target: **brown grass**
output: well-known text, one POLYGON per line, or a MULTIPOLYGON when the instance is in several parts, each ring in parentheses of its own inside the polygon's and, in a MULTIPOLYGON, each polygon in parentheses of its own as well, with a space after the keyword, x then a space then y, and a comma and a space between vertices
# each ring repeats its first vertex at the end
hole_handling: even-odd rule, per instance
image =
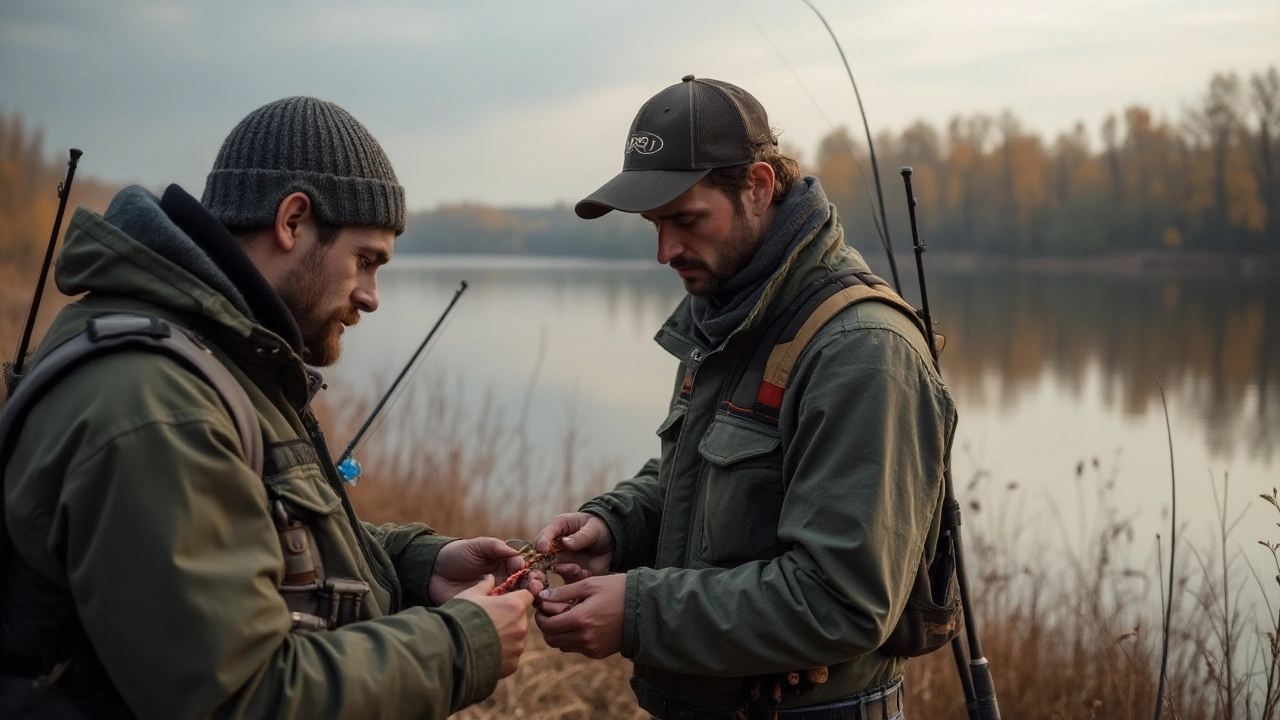
MULTIPOLYGON (((965 534, 983 649, 992 666, 1003 718, 1146 718, 1152 715, 1158 679, 1162 585, 1153 549, 1149 567, 1132 567, 1120 558, 1138 557, 1131 523, 1110 501, 1118 469, 1095 458, 1076 469, 1082 498, 1093 495, 1077 524, 1076 540, 1067 540, 1066 521, 1051 507, 1045 517, 1028 517, 1018 488, 993 489, 989 474, 978 472, 961 492, 963 497, 995 497, 991 507, 969 506, 965 534), (1063 531, 1057 543, 1027 532, 1051 522, 1063 531)), ((553 514, 573 507, 613 478, 600 469, 583 490, 575 480, 576 440, 570 433, 560 451, 559 463, 543 467, 520 427, 504 426, 491 402, 471 412, 448 399, 454 394, 440 378, 412 390, 415 418, 403 419, 371 440, 366 460, 367 478, 351 495, 361 516, 373 521, 427 520, 448 534, 528 536, 553 514)), ((1214 547, 1199 548, 1178 565, 1164 718, 1275 718, 1276 620, 1256 622, 1237 605, 1222 606, 1224 594, 1237 596, 1250 578, 1248 563, 1228 552, 1230 517, 1224 514, 1223 535, 1214 547), (1235 612, 1233 624, 1225 625, 1223 613, 1235 612), (1230 562, 1224 574, 1220 558, 1230 562), (1222 640, 1225 631, 1235 646, 1222 640)), ((645 717, 636 709, 628 684, 629 662, 617 656, 601 662, 549 649, 534 627, 519 672, 501 682, 493 697, 461 714, 467 719, 645 717)), ((952 653, 945 650, 912 662, 907 674, 908 717, 965 720, 966 714, 952 653)), ((1270 599, 1277 596, 1275 585, 1256 581, 1270 599)), ((357 424, 359 411, 351 410, 343 423, 357 424)))

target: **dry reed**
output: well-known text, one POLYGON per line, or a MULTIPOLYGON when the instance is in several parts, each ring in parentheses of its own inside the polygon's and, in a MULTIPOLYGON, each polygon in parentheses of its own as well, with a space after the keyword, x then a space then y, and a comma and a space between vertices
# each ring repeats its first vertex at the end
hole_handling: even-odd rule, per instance
MULTIPOLYGON (((1158 568, 1134 568, 1121 559, 1139 557, 1132 524, 1111 501, 1119 464, 1093 458, 1075 469, 1082 497, 1092 489, 1092 506, 1080 509, 1076 541, 1067 540, 1066 522, 1053 508, 1048 511, 1063 534, 1059 541, 1026 536, 1027 528, 1044 526, 1043 517, 1029 517, 1017 486, 995 489, 989 473, 975 473, 963 496, 993 498, 990 509, 971 503, 965 528, 984 649, 994 673, 1004 718, 1146 718, 1154 705, 1160 649, 1160 600, 1165 592, 1158 568)), ((453 535, 528 536, 553 514, 571 508, 612 479, 599 468, 587 484, 576 482, 576 436, 568 433, 556 463, 546 463, 519 425, 505 425, 492 401, 466 410, 442 378, 416 384, 403 404, 413 409, 370 442, 367 479, 351 493, 361 516, 374 522, 424 520, 453 535)), ((1230 519, 1224 494, 1220 508, 1220 536, 1211 548, 1192 548, 1198 567, 1186 562, 1177 567, 1165 718, 1276 718, 1280 680, 1280 618, 1270 601, 1278 588, 1256 581, 1268 599, 1269 621, 1256 630, 1237 599, 1249 565, 1229 550, 1230 519)), ((502 682, 492 697, 460 714, 465 718, 640 718, 628 686, 629 662, 619 657, 597 662, 548 648, 534 627, 519 672, 502 682)), ((913 661, 907 672, 908 717, 964 720, 966 715, 951 653, 945 651, 913 661)), ((329 421, 355 427, 361 410, 329 421)), ((1262 543, 1280 557, 1280 542, 1262 543)), ((1262 496, 1280 511, 1274 494, 1262 496)))

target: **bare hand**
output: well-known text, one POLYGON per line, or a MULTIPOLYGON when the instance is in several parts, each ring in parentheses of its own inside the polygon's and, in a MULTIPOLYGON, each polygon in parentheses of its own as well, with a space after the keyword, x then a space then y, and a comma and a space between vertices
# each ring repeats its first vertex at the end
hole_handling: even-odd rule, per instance
POLYGON ((433 604, 439 605, 471 587, 486 575, 492 575, 504 579, 524 566, 518 551, 500 540, 487 537, 453 541, 443 546, 438 553, 426 593, 433 604))
POLYGON ((613 556, 614 540, 608 526, 598 516, 581 512, 559 514, 540 532, 535 541, 535 547, 540 552, 547 552, 550 548, 550 540, 562 538, 562 549, 559 553, 554 571, 568 583, 573 583, 590 577, 603 575, 608 572, 613 556))
POLYGON ((481 607, 489 617, 497 630, 501 646, 502 658, 500 677, 506 677, 515 672, 524 649, 528 626, 527 612, 533 602, 533 596, 525 590, 514 591, 500 596, 489 596, 495 585, 493 576, 485 576, 480 582, 457 594, 456 598, 470 601, 481 607))
POLYGON ((600 659, 619 652, 622 646, 625 609, 626 574, 614 574, 590 578, 572 584, 545 590, 539 596, 540 603, 563 609, 555 614, 546 614, 540 606, 535 615, 535 621, 541 630, 548 645, 567 652, 575 652, 594 659, 600 659))

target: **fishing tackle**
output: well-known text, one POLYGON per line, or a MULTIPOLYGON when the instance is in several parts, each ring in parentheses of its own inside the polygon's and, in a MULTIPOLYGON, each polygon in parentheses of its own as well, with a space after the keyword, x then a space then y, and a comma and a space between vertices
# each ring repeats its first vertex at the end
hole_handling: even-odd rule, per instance
POLYGON ((43 262, 14 361, 6 369, 4 380, 9 393, 13 392, 21 376, 31 336, 41 300, 48 273, 50 269, 56 244, 74 176, 82 150, 71 147, 67 173, 64 180, 57 187, 59 202, 52 231, 43 262))
POLYGON ((363 471, 360 463, 353 455, 358 444, 423 351, 468 286, 464 279, 448 305, 390 386, 365 420, 338 460, 337 469, 344 482, 354 485, 358 483, 363 471))
MULTIPOLYGON (((969 659, 966 665, 960 638, 956 637, 951 643, 966 700, 966 709, 971 720, 999 720, 1000 716, 994 685, 988 661, 983 655, 971 603, 959 526, 957 521, 951 538, 955 559, 955 572, 960 594, 969 659)), ((911 183, 912 167, 903 167, 901 171, 906 191, 914 251, 921 295, 921 312, 927 331, 926 336, 935 367, 940 373, 939 354, 932 322, 923 265, 923 257, 926 247, 920 238, 916 216, 916 201, 911 183)), ((958 516, 959 505, 955 498, 951 467, 948 463, 944 471, 944 507, 950 507, 958 516)))
POLYGON ((879 172, 873 143, 864 107, 848 61, 834 32, 818 9, 808 0, 802 0, 819 18, 836 46, 853 88, 861 115, 868 145, 881 219, 882 239, 887 255, 895 290, 901 294, 901 285, 893 252, 879 172))

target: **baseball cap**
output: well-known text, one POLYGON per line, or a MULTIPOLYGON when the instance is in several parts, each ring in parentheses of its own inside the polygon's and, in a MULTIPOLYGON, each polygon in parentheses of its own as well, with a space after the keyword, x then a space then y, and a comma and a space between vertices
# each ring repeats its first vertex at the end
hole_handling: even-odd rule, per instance
POLYGON ((755 98, 741 88, 726 82, 686 75, 681 82, 664 89, 644 104, 633 121, 627 140, 622 171, 574 207, 576 214, 585 219, 597 218, 613 210, 635 213, 647 212, 674 200, 714 169, 752 163, 755 146, 773 141, 765 110, 755 98))

